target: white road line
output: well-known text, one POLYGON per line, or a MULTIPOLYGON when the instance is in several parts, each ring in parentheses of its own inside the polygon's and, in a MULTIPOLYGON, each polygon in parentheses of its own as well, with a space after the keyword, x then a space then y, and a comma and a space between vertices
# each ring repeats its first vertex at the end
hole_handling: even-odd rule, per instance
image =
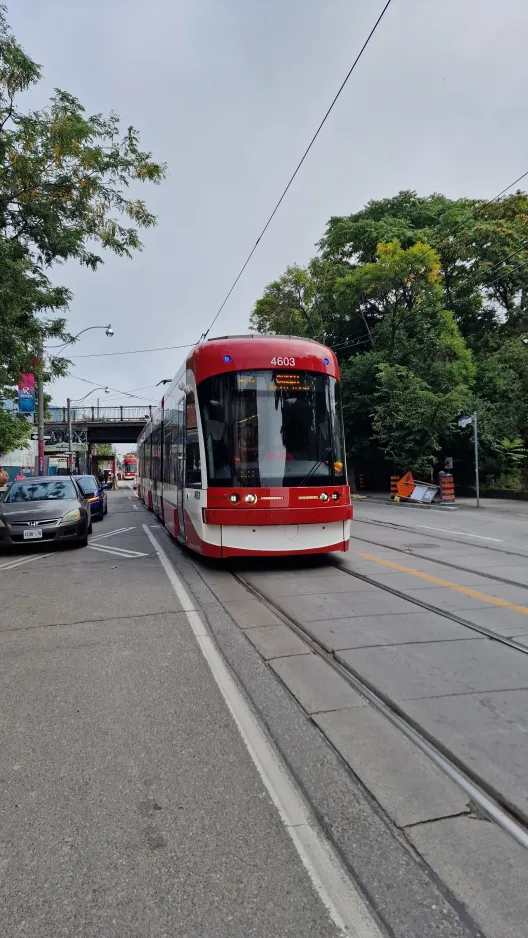
POLYGON ((148 554, 135 550, 127 549, 114 545, 106 545, 96 544, 98 545, 93 545, 94 549, 104 550, 137 556, 148 556, 148 554))
POLYGON ((98 535, 94 535, 90 537, 90 542, 101 539, 106 538, 119 534, 125 533, 135 529, 135 526, 131 526, 129 527, 125 527, 118 529, 102 534, 98 535))
POLYGON ((137 551, 133 551, 112 547, 105 545, 89 545, 89 549, 90 549, 121 557, 124 559, 132 559, 140 557, 148 557, 147 553, 137 551))
POLYGON ((51 553, 42 553, 44 554, 33 555, 29 557, 16 560, 12 560, 0 566, 0 569, 10 569, 41 559, 51 556, 51 553))
POLYGON ((363 898, 350 878, 339 857, 319 826, 309 806, 274 747, 266 731, 248 704, 233 678, 192 600, 165 553, 146 524, 142 527, 157 551, 158 556, 192 629, 198 644, 237 726, 248 751, 293 843, 317 893, 327 909, 332 920, 346 938, 381 938, 381 933, 363 898))
POLYGON ((503 540, 498 538, 488 537, 470 533, 464 532, 454 531, 450 529, 444 529, 431 526, 420 525, 416 524, 418 525, 413 525, 413 527, 431 530, 435 530, 440 532, 481 539, 497 542, 503 543, 503 540))

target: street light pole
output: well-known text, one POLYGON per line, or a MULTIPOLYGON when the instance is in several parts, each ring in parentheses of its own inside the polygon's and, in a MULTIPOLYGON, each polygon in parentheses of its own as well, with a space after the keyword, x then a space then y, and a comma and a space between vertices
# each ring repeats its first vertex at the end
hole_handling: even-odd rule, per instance
MULTIPOLYGON (((38 450, 37 471, 39 476, 44 476, 44 352, 45 352, 43 339, 41 340, 38 358, 37 378, 38 388, 38 421, 37 428, 38 450)), ((95 326, 87 327, 70 340, 61 346, 51 346, 50 349, 59 348, 56 356, 73 341, 85 332, 95 329, 105 329, 105 333, 107 337, 111 337, 115 334, 110 323, 106 326, 95 326)), ((68 401, 68 408, 69 412, 68 425, 69 451, 71 449, 71 444, 72 436, 70 414, 71 408, 69 398, 68 401)), ((72 463, 71 456, 69 456, 70 472, 72 463)))
POLYGON ((478 438, 478 431, 477 414, 475 411, 473 414, 474 448, 475 466, 476 497, 476 507, 479 508, 480 504, 479 477, 479 461, 478 438))
POLYGON ((37 471, 39 476, 44 476, 44 373, 44 357, 43 344, 41 344, 38 360, 37 378, 38 390, 38 399, 37 403, 38 409, 38 422, 37 426, 38 430, 37 434, 38 444, 37 471))
POLYGON ((71 402, 70 398, 68 396, 67 401, 67 422, 68 444, 68 466, 69 472, 71 475, 73 465, 72 442, 72 425, 71 402))

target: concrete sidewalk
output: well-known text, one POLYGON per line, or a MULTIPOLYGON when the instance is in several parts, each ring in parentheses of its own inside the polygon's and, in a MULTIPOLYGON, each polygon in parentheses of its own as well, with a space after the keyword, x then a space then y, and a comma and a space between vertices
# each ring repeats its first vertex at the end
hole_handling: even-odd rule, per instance
MULTIPOLYGON (((478 511, 494 511, 528 517, 528 501, 513 499, 502 499, 481 497, 478 511)), ((476 497, 457 497, 454 505, 435 502, 431 505, 408 501, 401 501, 396 505, 401 506, 409 505, 426 509, 433 509, 443 508, 448 511, 454 508, 477 510, 476 497)), ((362 492, 352 494, 353 501, 372 501, 387 504, 395 504, 391 497, 389 492, 362 492)))

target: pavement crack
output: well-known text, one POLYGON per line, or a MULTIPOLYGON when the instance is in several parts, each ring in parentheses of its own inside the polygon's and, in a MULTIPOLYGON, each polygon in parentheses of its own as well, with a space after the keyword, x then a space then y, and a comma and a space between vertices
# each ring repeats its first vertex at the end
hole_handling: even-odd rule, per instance
POLYGON ((462 811, 445 814, 406 824, 400 828, 403 832, 418 827, 458 817, 468 817, 473 815, 473 810, 472 805, 468 803, 467 809, 462 811))
POLYGON ((181 609, 175 609, 173 610, 162 610, 140 614, 134 613, 123 615, 107 616, 97 619, 93 618, 89 620, 75 620, 71 622, 65 622, 41 624, 33 626, 23 626, 0 630, 0 640, 2 635, 14 632, 31 631, 42 629, 61 628, 66 628, 77 625, 92 625, 100 622, 117 621, 128 619, 139 619, 149 617, 156 617, 162 615, 179 615, 184 613, 181 609))

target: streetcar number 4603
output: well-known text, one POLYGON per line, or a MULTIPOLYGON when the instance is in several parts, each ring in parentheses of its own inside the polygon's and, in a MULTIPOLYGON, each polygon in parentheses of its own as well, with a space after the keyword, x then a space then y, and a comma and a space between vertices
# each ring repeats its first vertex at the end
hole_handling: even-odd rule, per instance
POLYGON ((295 367, 296 361, 295 363, 295 358, 285 357, 273 357, 271 360, 271 365, 280 367, 285 366, 290 366, 295 367))

